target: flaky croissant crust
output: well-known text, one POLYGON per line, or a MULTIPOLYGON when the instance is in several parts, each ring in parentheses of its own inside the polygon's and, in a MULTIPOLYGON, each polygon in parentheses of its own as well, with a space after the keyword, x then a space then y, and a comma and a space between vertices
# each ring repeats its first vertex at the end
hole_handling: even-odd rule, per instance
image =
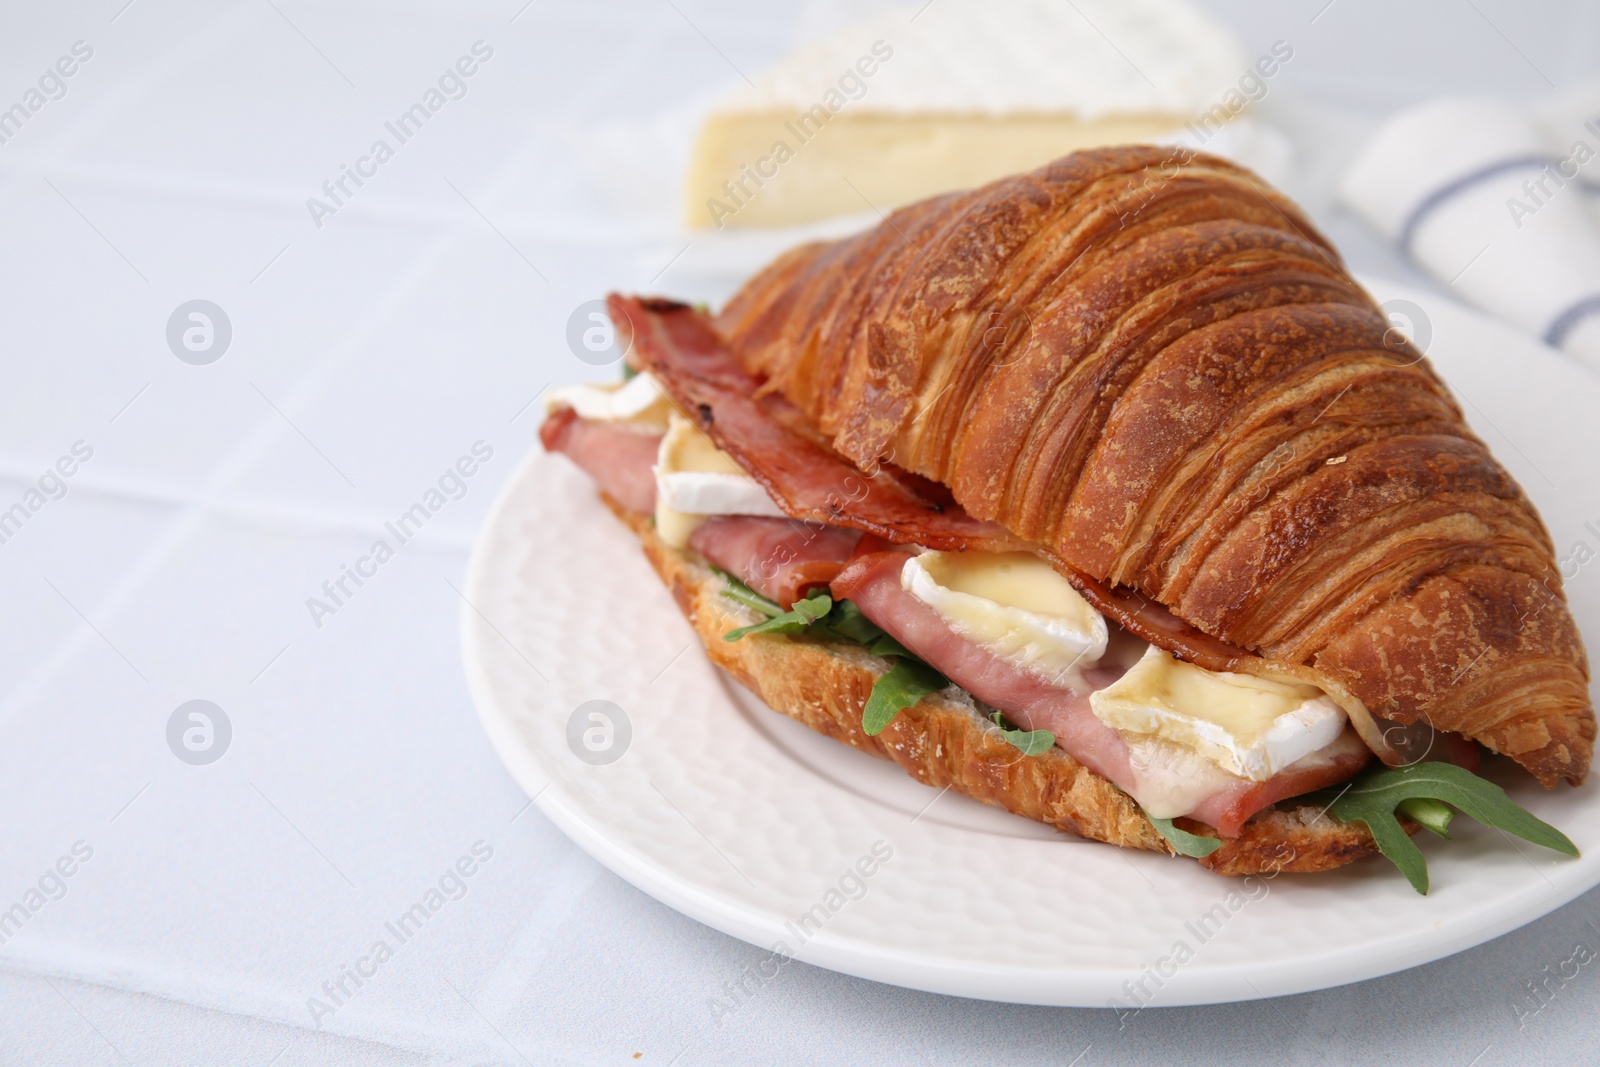
POLYGON ((1273 659, 1313 666, 1342 682, 1378 716, 1461 733, 1515 759, 1548 785, 1586 776, 1596 731, 1583 644, 1565 602, 1551 540, 1530 501, 1474 434, 1430 364, 1396 333, 1301 211, 1245 169, 1182 149, 1133 146, 1076 153, 1031 173, 906 207, 861 236, 791 251, 748 283, 716 320, 740 361, 800 408, 838 451, 865 467, 885 460, 945 484, 968 512, 1045 545, 1087 575, 1137 589, 1204 631, 1273 659))

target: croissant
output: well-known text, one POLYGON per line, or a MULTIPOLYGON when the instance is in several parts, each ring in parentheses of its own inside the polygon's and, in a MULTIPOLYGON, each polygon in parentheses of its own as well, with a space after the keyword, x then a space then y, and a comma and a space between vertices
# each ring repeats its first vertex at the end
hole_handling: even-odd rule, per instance
MULTIPOLYGON (((1586 778, 1596 733, 1584 649, 1564 597, 1551 539, 1527 496, 1468 427, 1444 383, 1345 271, 1335 250, 1296 206, 1232 163, 1183 150, 1135 146, 1076 153, 1031 173, 903 208, 861 236, 796 248, 750 280, 713 322, 748 379, 725 388, 751 392, 805 439, 866 471, 937 482, 972 521, 1052 553, 1064 569, 1104 589, 1155 601, 1198 635, 1286 668, 1314 671, 1374 715, 1384 739, 1418 722, 1471 739, 1518 762, 1547 786, 1586 778)), ((784 488, 747 463, 782 503, 784 488)))
POLYGON ((1596 733, 1584 648, 1566 604, 1550 538, 1527 497, 1468 428, 1443 382, 1344 270, 1335 251, 1295 206, 1231 163, 1182 150, 1132 146, 1075 154, 1025 175, 904 208, 866 234, 792 250, 754 278, 716 315, 674 301, 611 295, 607 306, 635 377, 621 385, 553 389, 540 439, 594 477, 716 662, 777 711, 939 786, 1088 838, 1193 857, 1219 874, 1326 870, 1381 850, 1424 892, 1427 872, 1405 833, 1449 824, 1447 804, 1407 805, 1420 788, 1471 801, 1474 817, 1570 855, 1576 847, 1474 773, 1483 746, 1512 758, 1548 786, 1586 778, 1596 733))

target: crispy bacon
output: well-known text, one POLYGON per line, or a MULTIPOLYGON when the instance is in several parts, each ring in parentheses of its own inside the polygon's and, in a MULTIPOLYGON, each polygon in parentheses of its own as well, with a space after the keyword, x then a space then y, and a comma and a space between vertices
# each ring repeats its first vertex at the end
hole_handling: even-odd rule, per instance
POLYGON ((568 407, 550 414, 540 428, 540 439, 546 450, 565 454, 590 476, 600 488, 625 508, 643 513, 654 513, 656 487, 652 468, 656 458, 662 435, 581 418, 568 407))
POLYGON ((711 562, 742 579, 750 587, 787 608, 817 586, 826 587, 850 559, 862 535, 857 531, 788 519, 746 516, 716 516, 708 518, 690 535, 689 544, 711 562))
POLYGON ((1176 653, 1187 661, 1212 671, 1235 671, 1246 661, 1259 658, 1253 654, 1197 629, 1176 616, 1165 606, 1126 587, 1111 587, 1083 574, 1051 554, 1041 552, 1100 613, 1147 642, 1176 653))
POLYGON ((794 518, 855 528, 898 542, 949 550, 972 548, 999 551, 1019 548, 1017 540, 999 525, 979 521, 886 463, 867 473, 806 432, 797 410, 778 394, 761 392, 763 383, 739 365, 706 316, 683 304, 613 295, 607 299, 612 321, 630 332, 633 358, 654 376, 674 402, 726 453, 763 485, 782 510, 794 518))
MULTIPOLYGON (((900 586, 900 573, 908 556, 893 551, 860 555, 831 583, 835 596, 852 600, 864 615, 959 686, 1027 729, 1046 729, 1055 734, 1058 745, 1083 764, 1131 794, 1138 786, 1123 737, 1093 714, 1089 694, 1114 682, 1123 670, 1100 666, 1083 671, 1079 678, 1047 679, 998 657, 954 631, 938 614, 900 586)), ((1213 826, 1223 837, 1237 837, 1247 818, 1280 800, 1349 779, 1371 756, 1354 732, 1348 731, 1329 749, 1297 762, 1263 783, 1244 780, 1204 799, 1190 815, 1213 826)))

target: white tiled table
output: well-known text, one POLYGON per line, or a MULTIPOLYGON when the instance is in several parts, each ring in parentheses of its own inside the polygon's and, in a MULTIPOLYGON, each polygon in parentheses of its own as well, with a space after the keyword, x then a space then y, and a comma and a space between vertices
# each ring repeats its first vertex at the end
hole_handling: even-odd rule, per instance
MULTIPOLYGON (((1600 948, 1600 898, 1592 894, 1512 936, 1426 968, 1355 986, 1265 1003, 1147 1012, 1122 1032, 1109 1013, 974 1003, 890 988, 798 965, 718 1028, 706 1001, 762 954, 661 907, 603 870, 527 805, 478 730, 458 665, 455 585, 486 507, 533 437, 532 399, 547 382, 594 375, 561 342, 568 312, 607 289, 653 288, 695 298, 723 296, 668 226, 643 224, 600 191, 587 145, 716 91, 848 8, 653 0, 632 4, 138 0, 9 7, 0 23, 0 109, 81 39, 94 55, 0 150, 0 511, 81 440, 94 454, 0 549, 0 910, 19 900, 79 840, 94 853, 0 950, 0 1064, 603 1063, 1019 1062, 1504 1063, 1600 1060, 1596 977, 1586 972, 1521 1030, 1511 1005, 1579 940, 1600 948), (306 1002, 480 840, 494 858, 348 1002, 314 1028, 306 1002), (305 205, 479 39, 494 51, 451 102, 319 228, 305 205), (318 625, 305 605, 479 441, 494 455, 365 586, 318 625), (225 709, 234 738, 219 763, 190 767, 168 751, 165 724, 177 705, 199 697, 225 709), (164 339, 169 314, 196 297, 220 304, 233 325, 231 348, 210 366, 179 362, 164 339)), ((1297 48, 1266 108, 1301 144, 1299 189, 1361 269, 1409 277, 1406 267, 1325 205, 1333 167, 1372 114, 1440 90, 1470 88, 1527 97, 1600 66, 1595 5, 1395 5, 1366 0, 1280 4, 1215 2, 1257 50, 1282 37, 1297 48)))

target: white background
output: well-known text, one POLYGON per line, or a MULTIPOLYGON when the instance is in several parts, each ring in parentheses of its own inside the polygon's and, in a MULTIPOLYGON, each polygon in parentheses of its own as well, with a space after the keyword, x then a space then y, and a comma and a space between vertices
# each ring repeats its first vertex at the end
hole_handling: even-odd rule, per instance
MULTIPOLYGON (((94 456, 0 551, 0 909, 11 905, 79 839, 94 856, 0 953, 0 1062, 80 1064, 998 1062, 1499 1063, 1600 1060, 1600 978, 1588 969, 1520 1030, 1512 1007, 1580 941, 1600 949, 1600 897, 1592 894, 1515 934, 1440 963, 1369 983, 1265 1003, 1145 1012, 1121 1032, 1110 1013, 975 1003, 885 987, 795 964, 719 1028, 706 1002, 765 954, 677 915, 605 872, 527 805, 480 733, 458 666, 456 593, 475 526, 532 438, 543 386, 602 373, 574 359, 563 338, 573 308, 613 288, 719 300, 731 282, 707 267, 709 251, 642 208, 636 190, 670 182, 675 166, 653 140, 705 100, 837 21, 850 6, 646 1, 637 4, 116 0, 29 5, 11 0, 0 23, 0 107, 8 106, 79 39, 95 54, 0 152, 0 509, 80 439, 94 456), (495 854, 428 926, 317 1032, 304 1003, 480 839, 495 854), (495 50, 468 86, 320 229, 305 204, 478 39, 495 50), (317 627, 305 604, 479 440, 494 456, 350 602, 317 627), (172 709, 195 697, 216 701, 234 726, 230 751, 206 768, 180 763, 165 744, 172 709), (232 320, 232 347, 209 367, 180 363, 164 339, 173 308, 196 297, 217 302, 232 320)), ((1295 47, 1262 110, 1298 147, 1292 186, 1361 269, 1426 285, 1327 198, 1339 167, 1382 113, 1444 91, 1489 91, 1528 101, 1600 69, 1600 6, 1575 3, 1216 2, 1209 5, 1259 53, 1281 38, 1295 47)))

